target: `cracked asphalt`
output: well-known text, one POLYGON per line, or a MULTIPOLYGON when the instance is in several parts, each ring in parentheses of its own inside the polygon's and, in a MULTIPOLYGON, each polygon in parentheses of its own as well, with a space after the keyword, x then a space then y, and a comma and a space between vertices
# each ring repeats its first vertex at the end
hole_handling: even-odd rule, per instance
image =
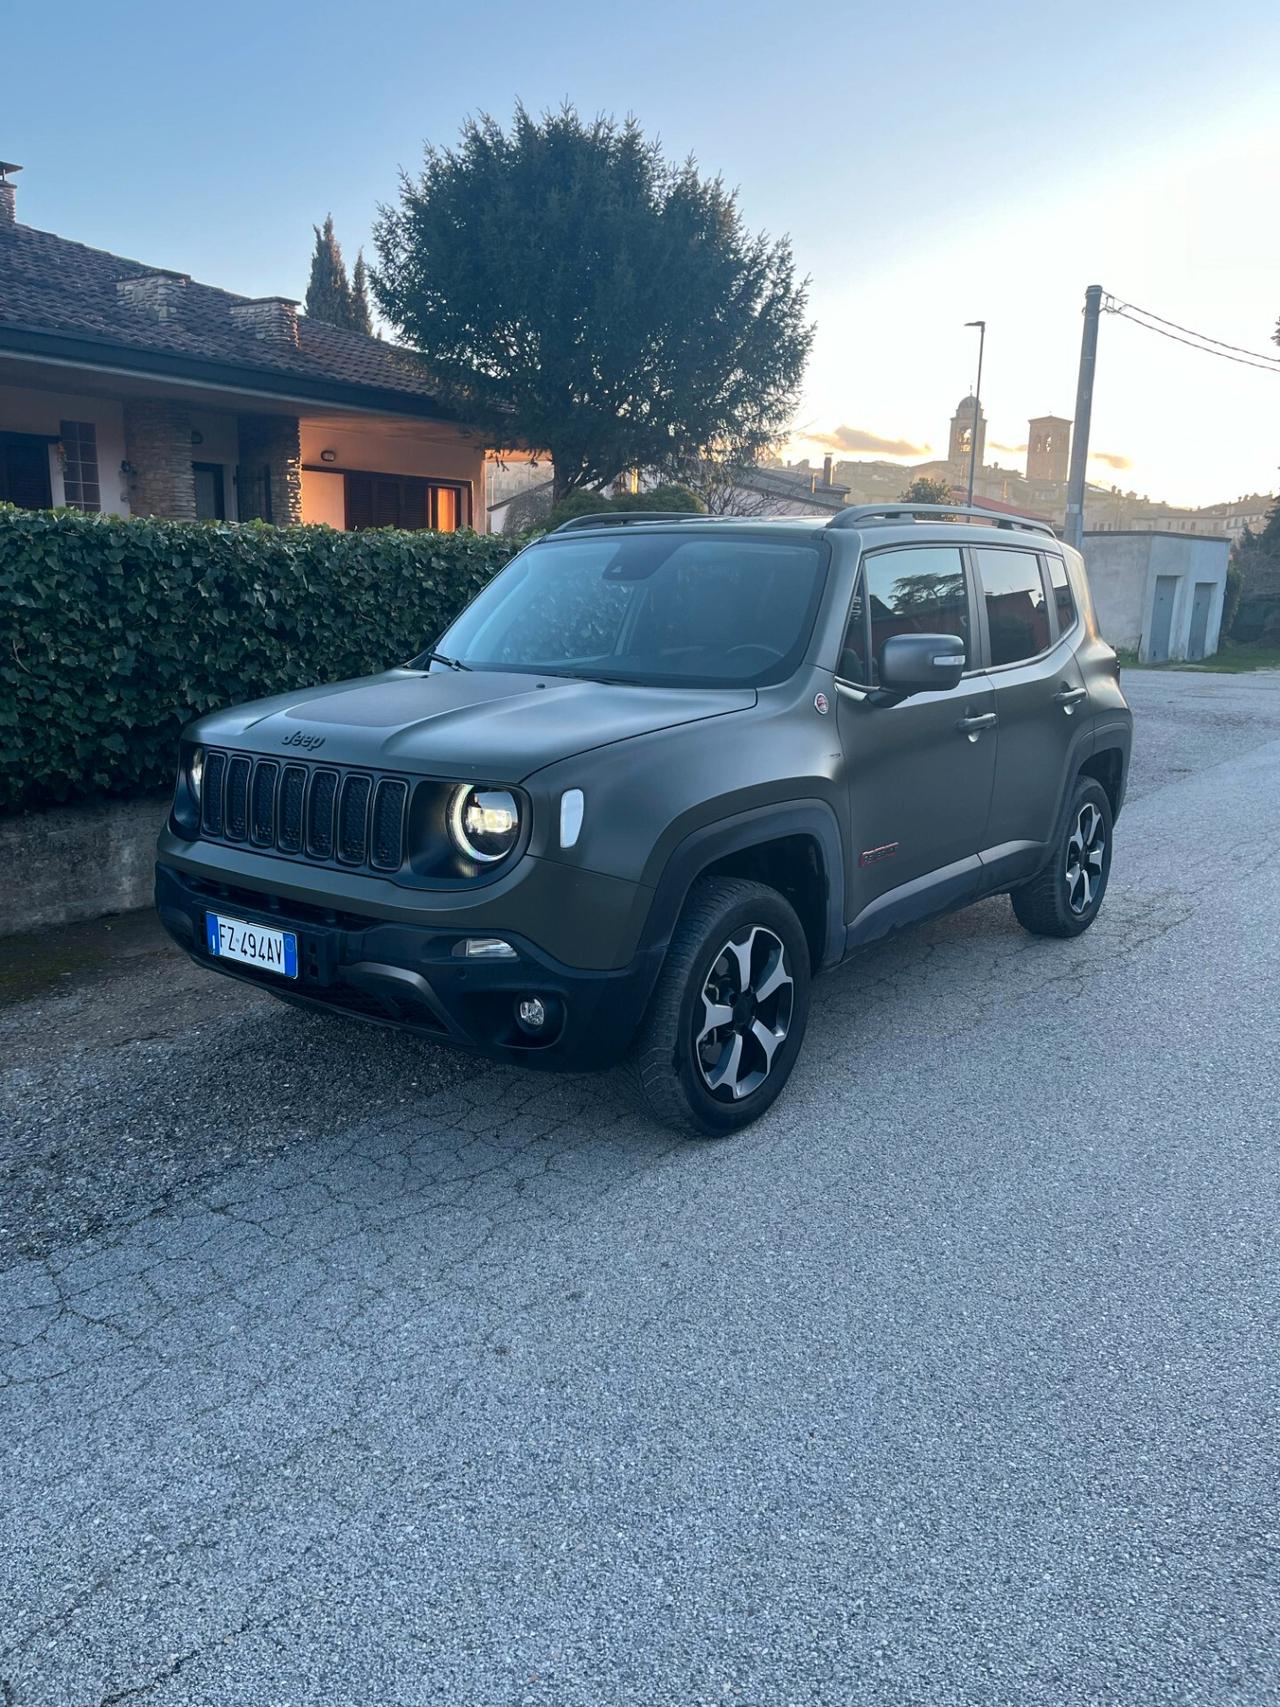
POLYGON ((1107 904, 1095 929, 1073 944, 1031 940, 996 900, 873 949, 818 985, 807 1045, 787 1095, 760 1125, 724 1144, 677 1144, 636 1118, 611 1079, 526 1077, 356 1024, 310 1017, 195 971, 140 916, 0 946, 0 1353, 0 1701, 8 1706, 613 1707, 1226 1703, 1280 1702, 1280 1270, 1280 972, 1280 677, 1128 672, 1137 750, 1107 904))

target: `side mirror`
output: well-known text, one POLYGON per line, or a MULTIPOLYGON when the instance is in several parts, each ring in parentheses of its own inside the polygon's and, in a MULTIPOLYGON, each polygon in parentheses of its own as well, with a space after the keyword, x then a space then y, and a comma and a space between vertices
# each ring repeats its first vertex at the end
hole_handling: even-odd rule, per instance
POLYGON ((919 693, 952 690, 959 684, 966 665, 965 643, 959 636, 936 634, 904 634, 891 637, 884 644, 880 669, 881 692, 897 701, 919 693))

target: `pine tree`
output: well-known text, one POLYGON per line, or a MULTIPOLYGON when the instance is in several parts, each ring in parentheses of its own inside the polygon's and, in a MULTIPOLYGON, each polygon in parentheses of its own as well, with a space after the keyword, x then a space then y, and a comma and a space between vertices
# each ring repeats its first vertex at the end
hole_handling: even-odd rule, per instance
POLYGON ((315 247, 304 305, 305 313, 310 317, 336 326, 349 327, 352 323, 352 294, 340 247, 335 237, 332 216, 327 214, 323 227, 313 227, 315 234, 315 247))
POLYGON ((350 297, 350 317, 348 323, 352 329, 371 336, 373 328, 368 291, 366 266, 360 249, 352 274, 350 297))

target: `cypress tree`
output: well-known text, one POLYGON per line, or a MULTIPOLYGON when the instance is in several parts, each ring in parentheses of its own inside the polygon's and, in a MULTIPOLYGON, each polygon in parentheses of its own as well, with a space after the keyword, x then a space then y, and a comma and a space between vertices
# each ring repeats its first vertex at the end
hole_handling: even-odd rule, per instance
POLYGON ((322 228, 313 226, 315 237, 315 247, 304 305, 305 313, 310 317, 336 326, 349 327, 352 323, 352 295, 340 247, 335 237, 332 216, 327 215, 322 228))
POLYGON ((352 329, 371 335, 373 330, 368 290, 366 266, 360 249, 352 274, 350 297, 350 318, 348 323, 352 329))

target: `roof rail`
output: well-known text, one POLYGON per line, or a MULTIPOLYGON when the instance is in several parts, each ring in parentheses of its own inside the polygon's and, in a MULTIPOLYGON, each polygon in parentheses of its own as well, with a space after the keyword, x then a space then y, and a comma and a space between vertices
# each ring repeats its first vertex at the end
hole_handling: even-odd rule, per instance
POLYGON ((683 512, 651 510, 615 511, 592 513, 573 517, 560 524, 552 533, 557 533, 595 527, 650 522, 685 521, 699 518, 699 512, 683 512))
POLYGON ((887 525, 897 520, 922 518, 952 521, 979 522, 984 525, 1028 531, 1056 538, 1053 527, 1045 521, 1020 515, 989 511, 970 505, 915 504, 905 503, 861 505, 843 509, 825 525, 834 528, 860 528, 867 525, 887 525))

